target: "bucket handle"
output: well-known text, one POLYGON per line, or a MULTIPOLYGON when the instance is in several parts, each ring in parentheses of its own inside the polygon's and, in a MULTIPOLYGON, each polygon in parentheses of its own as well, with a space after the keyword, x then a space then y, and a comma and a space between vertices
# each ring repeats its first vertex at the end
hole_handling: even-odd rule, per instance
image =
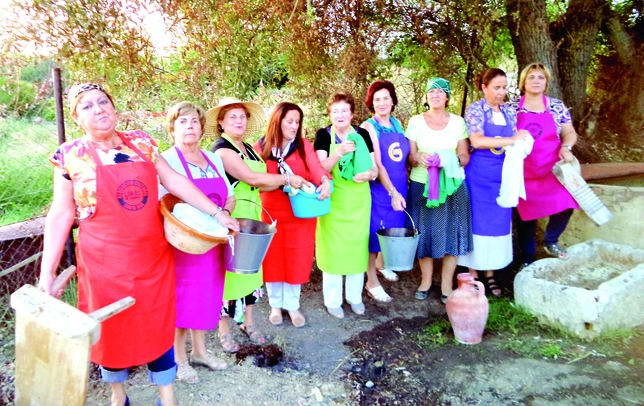
POLYGON ((271 221, 271 225, 276 227, 277 221, 278 220, 274 220, 270 214, 266 209, 256 202, 252 200, 243 198, 235 199, 238 201, 245 201, 250 202, 258 206, 267 214, 271 221))
MULTIPOLYGON (((396 211, 394 210, 389 210, 381 220, 380 223, 381 229, 384 229, 384 221, 391 212, 396 211)), ((416 231, 418 231, 415 226, 413 219, 407 210, 403 209, 403 211, 409 218, 412 223, 412 228, 416 231)))

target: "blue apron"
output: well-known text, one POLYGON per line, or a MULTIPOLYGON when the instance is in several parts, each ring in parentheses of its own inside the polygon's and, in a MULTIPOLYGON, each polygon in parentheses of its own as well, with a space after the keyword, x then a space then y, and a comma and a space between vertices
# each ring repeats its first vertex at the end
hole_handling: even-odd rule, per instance
MULTIPOLYGON (((391 127, 386 127, 380 124, 375 117, 367 120, 373 126, 377 133, 379 142, 381 161, 387 172, 393 185, 406 201, 407 195, 407 182, 408 184, 406 165, 407 159, 410 149, 409 143, 399 122, 394 118, 390 116, 391 127)), ((391 204, 391 198, 379 179, 370 182, 370 188, 372 199, 369 242, 369 252, 381 252, 376 232, 381 226, 381 220, 385 228, 405 227, 406 216, 404 212, 393 211, 391 204)))
MULTIPOLYGON (((477 149, 472 153, 469 164, 465 168, 465 180, 470 191, 472 211, 472 228, 473 234, 483 236, 503 236, 511 233, 511 226, 512 212, 511 208, 503 208, 497 204, 496 199, 499 195, 502 178, 502 170, 505 154, 505 147, 500 148, 477 149)), ((507 125, 497 125, 487 119, 488 115, 484 114, 484 123, 483 132, 484 136, 494 138, 507 138, 513 136, 513 128, 507 115, 504 111, 503 114, 507 125)))

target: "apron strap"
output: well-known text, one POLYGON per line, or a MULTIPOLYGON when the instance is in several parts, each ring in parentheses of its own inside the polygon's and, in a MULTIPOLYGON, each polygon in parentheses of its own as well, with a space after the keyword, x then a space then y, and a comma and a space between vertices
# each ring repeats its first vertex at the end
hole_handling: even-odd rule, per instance
POLYGON ((187 177, 191 180, 193 180, 193 177, 183 154, 177 146, 174 147, 181 162, 187 177))

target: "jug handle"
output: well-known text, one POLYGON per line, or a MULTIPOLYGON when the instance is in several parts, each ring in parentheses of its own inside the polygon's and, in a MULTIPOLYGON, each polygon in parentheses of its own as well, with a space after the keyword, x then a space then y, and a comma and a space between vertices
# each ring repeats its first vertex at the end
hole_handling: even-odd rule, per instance
POLYGON ((469 285, 470 284, 477 287, 478 289, 478 295, 480 299, 482 295, 484 298, 485 296, 485 288, 482 282, 478 281, 472 279, 472 280, 469 281, 469 285))

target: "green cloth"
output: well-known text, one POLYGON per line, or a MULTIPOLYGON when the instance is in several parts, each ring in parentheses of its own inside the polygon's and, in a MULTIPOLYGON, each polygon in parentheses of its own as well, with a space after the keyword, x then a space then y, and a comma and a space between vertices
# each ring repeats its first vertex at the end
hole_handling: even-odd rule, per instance
MULTIPOLYGON (((464 179, 456 153, 452 150, 436 151, 440 158, 441 166, 439 173, 439 196, 438 200, 427 200, 426 207, 431 208, 437 207, 444 203, 448 197, 455 193, 461 185, 464 179)), ((424 188, 423 196, 427 198, 428 194, 428 186, 430 183, 428 178, 424 188)))
MULTIPOLYGON (((346 140, 355 142, 356 150, 343 155, 339 162, 339 167, 341 168, 340 175, 343 178, 351 181, 356 174, 367 171, 372 168, 374 164, 367 146, 362 136, 354 130, 348 134, 346 140)), ((333 144, 335 141, 335 130, 331 126, 331 137, 333 144)))
POLYGON ((436 77, 428 80, 425 90, 426 94, 429 90, 434 89, 442 89, 447 95, 449 99, 451 92, 450 84, 446 79, 442 78, 436 78, 436 77))

